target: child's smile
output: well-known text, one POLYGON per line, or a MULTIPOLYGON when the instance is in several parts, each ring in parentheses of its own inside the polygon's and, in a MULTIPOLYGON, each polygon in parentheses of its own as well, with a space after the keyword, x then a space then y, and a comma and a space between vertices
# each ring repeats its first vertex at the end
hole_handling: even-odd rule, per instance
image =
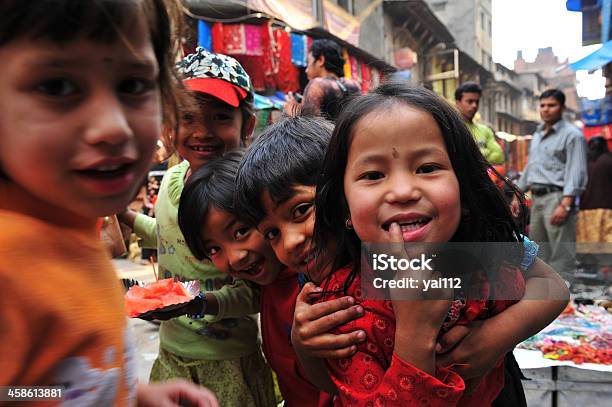
POLYGON ((285 201, 278 203, 273 201, 268 192, 264 192, 262 201, 267 214, 257 227, 270 243, 277 257, 282 263, 296 271, 307 275, 314 281, 321 281, 329 272, 332 259, 324 259, 315 257, 316 251, 313 243, 314 225, 314 210, 315 186, 298 185, 293 188, 293 195, 285 201))
POLYGON ((261 285, 271 284, 276 278, 282 266, 276 258, 270 246, 256 229, 246 226, 232 214, 211 206, 208 211, 205 222, 202 228, 202 236, 205 251, 219 270, 238 278, 249 280, 261 285))
POLYGON ((373 111, 358 121, 355 127, 348 157, 344 181, 344 188, 352 223, 357 234, 362 242, 382 243, 394 241, 389 227, 394 223, 398 224, 404 241, 444 242, 451 239, 459 225, 461 206, 458 181, 451 164, 441 132, 433 117, 426 113, 402 104, 396 104, 385 112, 373 111))
POLYGON ((0 48, 0 76, 4 79, 0 87, 0 163, 9 177, 33 195, 44 200, 51 207, 87 218, 101 216, 121 211, 133 195, 135 189, 148 168, 161 127, 160 97, 158 87, 158 68, 155 55, 148 36, 141 24, 136 24, 127 34, 128 47, 118 40, 109 44, 82 39, 60 44, 31 39, 15 41, 0 48))

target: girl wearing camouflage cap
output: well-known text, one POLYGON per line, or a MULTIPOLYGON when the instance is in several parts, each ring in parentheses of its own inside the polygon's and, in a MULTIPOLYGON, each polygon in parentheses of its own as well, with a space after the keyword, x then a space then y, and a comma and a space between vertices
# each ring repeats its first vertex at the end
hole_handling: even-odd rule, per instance
POLYGON ((176 277, 185 281, 199 279, 202 289, 197 306, 181 311, 186 314, 162 322, 160 329, 160 350, 151 372, 151 381, 160 381, 172 378, 186 378, 214 390, 221 406, 276 406, 271 372, 262 355, 257 322, 253 315, 259 312, 259 290, 242 280, 233 280, 216 269, 210 261, 197 261, 187 246, 178 224, 178 207, 183 187, 191 174, 211 160, 246 143, 253 131, 255 123, 252 107, 253 91, 249 77, 236 59, 197 48, 195 53, 187 56, 177 65, 187 92, 180 105, 180 123, 178 132, 167 134, 182 162, 168 170, 162 181, 155 209, 156 219, 145 215, 127 212, 120 215, 120 220, 133 227, 135 233, 142 238, 141 246, 158 249, 160 278, 176 277))

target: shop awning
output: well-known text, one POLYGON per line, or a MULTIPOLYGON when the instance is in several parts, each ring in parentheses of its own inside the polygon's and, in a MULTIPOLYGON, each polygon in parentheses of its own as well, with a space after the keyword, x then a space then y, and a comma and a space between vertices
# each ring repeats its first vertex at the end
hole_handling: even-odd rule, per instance
POLYGON ((582 70, 586 70, 590 71, 595 70, 603 66, 612 61, 612 39, 604 44, 601 48, 587 56, 569 65, 571 69, 575 71, 582 70))
MULTIPOLYGON (((583 0, 567 0, 566 3, 566 9, 569 11, 582 12, 583 10, 583 0)), ((601 0, 598 0, 594 1, 590 1, 588 6, 586 7, 595 7, 600 8, 601 6, 601 0)))

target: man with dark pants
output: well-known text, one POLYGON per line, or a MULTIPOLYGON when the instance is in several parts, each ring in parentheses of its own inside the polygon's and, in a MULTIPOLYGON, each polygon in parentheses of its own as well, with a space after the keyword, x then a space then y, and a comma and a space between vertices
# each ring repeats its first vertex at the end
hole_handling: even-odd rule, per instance
POLYGON ((479 108, 479 103, 482 93, 481 86, 474 82, 465 82, 455 90, 455 96, 456 106, 461 115, 472 134, 481 152, 490 164, 502 164, 504 161, 504 155, 502 149, 495 139, 493 132, 490 128, 482 124, 473 122, 473 119, 479 108))
MULTIPOLYGON (((531 191, 532 203, 529 235, 531 239, 541 244, 540 257, 571 283, 575 274, 576 230, 577 209, 574 205, 575 198, 585 190, 587 182, 587 164, 586 143, 580 130, 562 118, 566 96, 560 90, 550 89, 540 95, 540 114, 543 121, 534 134, 529 151, 529 161, 517 184, 522 191, 531 191)), ((519 209, 518 201, 515 196, 512 203, 513 213, 518 213, 519 209)))

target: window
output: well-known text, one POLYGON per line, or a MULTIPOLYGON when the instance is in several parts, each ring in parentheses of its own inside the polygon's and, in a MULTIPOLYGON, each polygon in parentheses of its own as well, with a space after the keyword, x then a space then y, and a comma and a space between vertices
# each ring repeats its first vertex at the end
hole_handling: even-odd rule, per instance
POLYGON ((488 34, 490 38, 492 35, 492 22, 489 18, 488 23, 488 34))
POLYGON ((481 27, 482 31, 484 31, 486 26, 485 23, 485 16, 484 12, 482 12, 480 13, 481 17, 481 27))
POLYGON ((434 3, 431 4, 432 10, 435 12, 444 12, 447 3, 445 0, 444 2, 440 2, 434 3))
POLYGON ((352 14, 354 14, 354 0, 338 0, 338 5, 349 13, 352 14))

